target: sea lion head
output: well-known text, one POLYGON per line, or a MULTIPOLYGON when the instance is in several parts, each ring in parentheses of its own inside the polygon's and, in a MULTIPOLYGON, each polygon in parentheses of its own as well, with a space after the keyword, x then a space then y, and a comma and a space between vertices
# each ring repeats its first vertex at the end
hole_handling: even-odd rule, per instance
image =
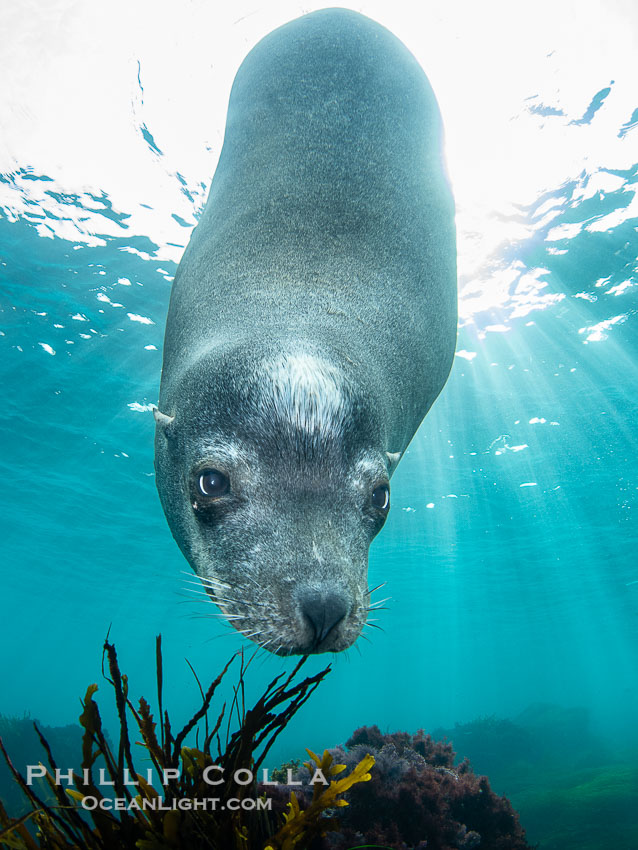
POLYGON ((159 494, 174 537, 211 598, 237 630, 267 650, 282 655, 341 651, 352 645, 365 625, 370 607, 367 573, 369 545, 385 522, 390 507, 389 478, 398 456, 387 455, 378 412, 344 367, 331 356, 295 347, 277 355, 239 350, 205 353, 164 393, 156 419, 156 469, 159 494))

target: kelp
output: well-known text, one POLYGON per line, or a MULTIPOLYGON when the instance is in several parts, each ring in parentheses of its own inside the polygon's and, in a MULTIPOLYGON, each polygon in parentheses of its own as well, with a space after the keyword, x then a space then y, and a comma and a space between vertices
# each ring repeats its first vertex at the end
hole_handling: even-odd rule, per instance
POLYGON ((0 804, 0 847, 21 850, 52 848, 59 850, 111 850, 117 848, 152 850, 303 850, 334 821, 326 817, 325 810, 345 804, 340 795, 354 784, 369 779, 368 769, 375 759, 366 756, 345 778, 328 780, 346 767, 334 764, 326 751, 321 759, 308 750, 316 768, 325 773, 325 784, 314 784, 313 800, 304 812, 292 792, 288 813, 279 825, 265 807, 261 807, 255 778, 272 744, 330 671, 329 667, 298 682, 298 674, 306 659, 302 659, 288 676, 281 675, 272 680, 252 708, 246 710, 244 686, 247 664, 242 651, 234 654, 205 692, 197 678, 203 703, 180 732, 174 733, 163 699, 164 681, 160 636, 156 643, 157 697, 159 714, 155 717, 143 696, 135 706, 129 694, 129 679, 120 669, 114 644, 104 641, 103 674, 113 690, 120 728, 117 748, 110 745, 95 698, 97 684, 87 687, 79 721, 83 729, 80 773, 73 772, 73 788, 54 782, 58 766, 46 738, 34 724, 49 764, 45 778, 55 797, 55 805, 43 799, 16 768, 0 739, 0 748, 14 778, 29 801, 32 810, 19 818, 11 818, 0 804), (209 717, 213 699, 234 660, 238 659, 239 669, 230 708, 224 702, 213 724, 209 717), (140 743, 161 782, 161 794, 136 767, 131 741, 131 727, 142 736, 140 743), (203 738, 201 747, 185 746, 191 733, 203 738), (103 795, 105 781, 112 788, 113 797, 103 795), (222 780, 212 787, 208 779, 211 773, 222 780), (215 799, 214 808, 202 804, 215 799), (101 764, 99 781, 94 775, 101 764), (35 825, 35 835, 27 826, 35 825))

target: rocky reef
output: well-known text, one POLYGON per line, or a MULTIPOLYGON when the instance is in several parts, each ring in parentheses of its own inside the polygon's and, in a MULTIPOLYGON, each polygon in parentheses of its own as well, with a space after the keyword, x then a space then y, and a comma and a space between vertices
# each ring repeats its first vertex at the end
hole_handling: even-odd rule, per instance
MULTIPOLYGON (((483 850, 526 850, 530 848, 516 813, 507 799, 494 793, 486 776, 475 775, 467 759, 455 766, 455 754, 450 743, 435 741, 421 730, 413 735, 403 732, 383 735, 377 726, 358 728, 344 746, 330 750, 334 760, 352 769, 365 753, 372 756, 375 762, 370 781, 353 787, 345 796, 349 806, 339 812, 339 831, 327 831, 321 840, 312 845, 313 850, 346 850, 360 845, 406 850, 466 850, 479 847, 483 850)), ((301 788, 307 788, 308 768, 296 770, 295 778, 302 782, 301 788)), ((300 805, 305 797, 301 791, 300 805)))

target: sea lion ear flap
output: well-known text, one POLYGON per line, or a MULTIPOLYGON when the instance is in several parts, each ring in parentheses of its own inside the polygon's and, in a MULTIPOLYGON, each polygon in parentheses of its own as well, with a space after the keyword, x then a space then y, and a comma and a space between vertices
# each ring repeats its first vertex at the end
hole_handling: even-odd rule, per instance
POLYGON ((401 452, 386 452, 386 455, 388 467, 388 472, 391 477, 401 457, 401 452))
POLYGON ((168 428, 173 422, 175 418, 174 416, 170 416, 161 412, 156 405, 152 407, 154 417, 157 427, 165 433, 165 436, 168 428))

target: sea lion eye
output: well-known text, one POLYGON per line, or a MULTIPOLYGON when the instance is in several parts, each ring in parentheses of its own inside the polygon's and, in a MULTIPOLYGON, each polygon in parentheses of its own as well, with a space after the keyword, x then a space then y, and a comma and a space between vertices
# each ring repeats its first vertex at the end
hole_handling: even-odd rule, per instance
POLYGON ((207 469, 200 473, 199 480, 199 489, 203 495, 213 498, 218 498, 227 494, 230 488, 230 483, 228 477, 223 473, 215 469, 207 469))
POLYGON ((383 511, 388 511, 390 504, 390 494, 389 487, 385 484, 376 487, 373 491, 371 497, 372 505, 376 508, 383 511))

